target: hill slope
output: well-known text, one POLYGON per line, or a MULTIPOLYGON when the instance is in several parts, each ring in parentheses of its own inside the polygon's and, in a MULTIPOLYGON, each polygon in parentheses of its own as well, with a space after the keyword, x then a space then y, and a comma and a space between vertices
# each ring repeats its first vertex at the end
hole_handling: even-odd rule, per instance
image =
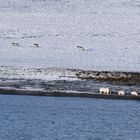
POLYGON ((1 18, 0 27, 0 65, 21 67, 38 67, 40 68, 45 67, 70 68, 98 70, 100 71, 104 70, 129 71, 135 71, 140 72, 140 7, 140 2, 136 0, 131 1, 129 0, 75 0, 19 0, 1 0, 0 5, 0 20, 1 18), (15 47, 11 46, 11 43, 17 43, 21 46, 15 47), (39 48, 32 47, 34 43, 39 43, 39 48), (84 47, 84 51, 77 48, 76 46, 80 46, 84 47))

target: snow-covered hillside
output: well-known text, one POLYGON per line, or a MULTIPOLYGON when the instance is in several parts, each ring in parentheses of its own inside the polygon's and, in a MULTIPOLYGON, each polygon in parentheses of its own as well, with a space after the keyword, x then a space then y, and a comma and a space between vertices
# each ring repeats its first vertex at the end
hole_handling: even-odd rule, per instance
POLYGON ((14 66, 47 68, 49 67, 66 68, 75 68, 82 69, 101 70, 132 71, 136 71, 140 72, 140 1, 136 0, 65 0, 1 0, 0 3, 0 66, 14 66), (15 47, 11 46, 11 43, 19 43, 20 47, 15 47), (33 47, 33 43, 38 43, 40 47, 38 48, 33 47), (85 51, 80 50, 75 46, 80 46, 84 47, 85 51))

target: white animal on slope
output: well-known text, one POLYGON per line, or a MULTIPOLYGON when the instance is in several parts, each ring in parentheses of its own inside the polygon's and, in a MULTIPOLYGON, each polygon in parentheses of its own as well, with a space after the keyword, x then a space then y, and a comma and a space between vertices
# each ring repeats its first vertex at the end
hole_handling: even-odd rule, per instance
POLYGON ((35 43, 34 42, 34 47, 38 48, 39 46, 39 44, 35 43))
POLYGON ((76 46, 76 48, 80 51, 85 51, 85 48, 81 46, 76 46))
POLYGON ((134 91, 130 93, 132 96, 138 96, 138 93, 135 91, 134 91))
POLYGON ((19 43, 12 43, 12 46, 15 47, 19 47, 20 46, 19 43))
POLYGON ((109 93, 109 88, 100 88, 99 91, 100 93, 98 94, 108 95, 109 93))
POLYGON ((122 91, 118 91, 118 95, 123 96, 125 95, 124 91, 120 90, 122 91))

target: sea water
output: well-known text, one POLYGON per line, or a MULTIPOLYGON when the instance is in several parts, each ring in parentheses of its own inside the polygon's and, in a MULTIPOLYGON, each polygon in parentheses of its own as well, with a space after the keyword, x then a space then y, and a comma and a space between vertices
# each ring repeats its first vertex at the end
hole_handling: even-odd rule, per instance
POLYGON ((92 99, 83 98, 51 97, 42 97, 7 95, 0 95, 0 140, 140 140, 140 111, 139 107, 140 105, 140 101, 134 101, 114 100, 92 99))

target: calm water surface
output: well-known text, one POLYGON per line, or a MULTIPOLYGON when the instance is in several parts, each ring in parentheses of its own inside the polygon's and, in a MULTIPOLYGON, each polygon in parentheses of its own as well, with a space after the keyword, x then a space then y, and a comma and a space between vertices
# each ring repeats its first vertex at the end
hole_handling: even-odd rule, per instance
POLYGON ((3 140, 140 140, 140 101, 131 101, 107 100, 97 99, 75 98, 71 98, 49 97, 42 97, 20 96, 12 96, 0 95, 0 139, 3 140))

